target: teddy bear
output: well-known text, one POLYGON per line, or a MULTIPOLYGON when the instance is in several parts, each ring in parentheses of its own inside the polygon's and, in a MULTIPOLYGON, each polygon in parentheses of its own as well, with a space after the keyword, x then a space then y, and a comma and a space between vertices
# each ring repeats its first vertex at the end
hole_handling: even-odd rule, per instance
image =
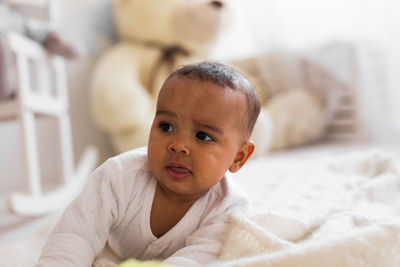
POLYGON ((340 98, 340 93, 344 86, 339 80, 320 64, 311 60, 305 55, 288 51, 272 51, 267 53, 234 60, 227 62, 241 71, 254 83, 259 93, 262 104, 262 109, 251 138, 256 141, 255 155, 261 155, 296 147, 320 140, 324 137, 337 109, 340 98))
POLYGON ((109 48, 97 61, 93 71, 90 87, 90 107, 95 123, 102 129, 109 134, 115 152, 120 153, 130 149, 146 145, 155 110, 156 97, 163 82, 177 66, 201 60, 207 60, 211 50, 221 31, 229 25, 230 14, 228 2, 223 0, 198 0, 194 1, 180 0, 112 0, 115 24, 120 40, 109 48))

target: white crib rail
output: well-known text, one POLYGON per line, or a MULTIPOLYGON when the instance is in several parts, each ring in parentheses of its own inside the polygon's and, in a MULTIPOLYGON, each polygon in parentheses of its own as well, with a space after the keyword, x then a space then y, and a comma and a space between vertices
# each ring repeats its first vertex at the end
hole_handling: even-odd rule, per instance
POLYGON ((80 173, 74 170, 74 164, 67 88, 66 73, 63 59, 50 55, 38 44, 16 33, 12 33, 7 36, 8 44, 15 58, 15 64, 17 76, 17 99, 3 109, 0 108, 0 118, 7 119, 14 117, 19 122, 22 134, 22 143, 25 159, 28 194, 15 193, 11 195, 10 200, 11 209, 18 214, 27 215, 39 215, 59 209, 67 205, 82 188, 90 171, 94 168, 97 160, 97 151, 93 148, 87 149, 78 169, 80 173), (44 193, 42 189, 36 131, 35 114, 38 114, 55 117, 57 121, 60 147, 62 185, 53 191, 44 193))

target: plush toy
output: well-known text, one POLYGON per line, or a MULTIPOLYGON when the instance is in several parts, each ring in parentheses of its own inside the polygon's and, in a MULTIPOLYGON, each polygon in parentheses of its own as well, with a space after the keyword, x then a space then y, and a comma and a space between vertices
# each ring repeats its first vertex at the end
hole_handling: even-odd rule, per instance
POLYGON ((238 60, 229 63, 240 70, 256 85, 262 100, 263 108, 254 129, 252 138, 257 143, 255 154, 258 155, 273 151, 281 150, 313 142, 322 138, 331 119, 341 88, 340 82, 321 66, 301 56, 288 52, 271 53, 238 60))
POLYGON ((48 52, 53 53, 68 59, 76 59, 79 54, 79 49, 75 44, 68 40, 60 33, 55 31, 48 22, 41 20, 27 17, 15 10, 14 3, 19 1, 7 0, 0 0, 0 73, 0 99, 11 98, 15 93, 15 80, 14 73, 10 67, 13 63, 6 39, 7 33, 12 32, 17 32, 43 45, 43 46, 48 52))
POLYGON ((121 40, 101 56, 94 69, 91 85, 90 103, 93 117, 98 126, 104 130, 110 135, 112 144, 117 153, 141 146, 146 145, 151 124, 154 114, 156 97, 162 83, 173 69, 182 64, 207 59, 209 53, 221 30, 229 19, 229 14, 226 1, 220 0, 216 1, 204 0, 189 1, 185 0, 113 0, 113 7, 116 26, 121 40))

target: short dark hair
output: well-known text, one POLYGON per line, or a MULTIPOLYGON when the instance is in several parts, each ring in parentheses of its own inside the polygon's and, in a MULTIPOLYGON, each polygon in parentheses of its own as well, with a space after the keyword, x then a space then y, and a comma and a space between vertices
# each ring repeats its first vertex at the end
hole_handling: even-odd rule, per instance
POLYGON ((175 70, 169 77, 168 79, 174 76, 179 75, 198 80, 202 82, 210 82, 217 85, 222 88, 227 87, 242 94, 246 97, 247 107, 247 121, 246 138, 249 138, 253 130, 256 121, 259 115, 261 107, 260 99, 256 90, 252 83, 239 71, 227 65, 217 62, 212 62, 206 61, 193 64, 184 65, 175 70))

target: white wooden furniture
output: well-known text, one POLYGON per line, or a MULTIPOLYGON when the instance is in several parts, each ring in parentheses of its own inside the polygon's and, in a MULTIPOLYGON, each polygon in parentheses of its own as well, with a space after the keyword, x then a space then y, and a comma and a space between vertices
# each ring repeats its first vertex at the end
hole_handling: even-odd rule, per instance
POLYGON ((35 216, 62 209, 76 196, 83 187, 90 172, 94 168, 97 161, 97 150, 89 147, 85 152, 76 169, 74 165, 67 85, 63 59, 49 54, 37 43, 17 33, 9 33, 6 38, 15 60, 14 66, 17 76, 17 97, 13 100, 0 102, 0 120, 16 119, 20 126, 27 182, 27 193, 13 193, 10 197, 10 208, 17 214, 35 216), (43 116, 51 116, 57 119, 61 165, 60 176, 62 180, 58 187, 48 192, 44 192, 43 187, 39 161, 38 144, 36 133, 36 115, 43 116))

